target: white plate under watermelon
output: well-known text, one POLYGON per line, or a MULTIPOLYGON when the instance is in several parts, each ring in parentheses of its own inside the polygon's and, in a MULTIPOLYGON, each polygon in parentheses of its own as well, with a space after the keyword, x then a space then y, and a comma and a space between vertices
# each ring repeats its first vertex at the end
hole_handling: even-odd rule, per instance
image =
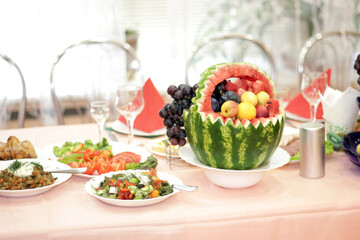
POLYGON ((286 151, 281 148, 277 148, 267 163, 258 168, 254 169, 244 170, 236 170, 220 169, 211 167, 204 164, 199 161, 188 144, 183 147, 179 149, 179 156, 185 161, 192 165, 197 166, 203 169, 207 178, 213 183, 218 186, 226 188, 230 188, 234 189, 245 188, 252 186, 258 183, 262 178, 265 172, 271 170, 281 167, 287 164, 290 159, 290 155, 286 151))

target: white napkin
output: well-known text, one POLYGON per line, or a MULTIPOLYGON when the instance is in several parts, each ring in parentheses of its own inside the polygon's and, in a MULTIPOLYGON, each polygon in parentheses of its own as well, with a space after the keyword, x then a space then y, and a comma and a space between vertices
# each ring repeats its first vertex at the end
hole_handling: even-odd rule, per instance
POLYGON ((334 89, 328 86, 323 96, 320 95, 324 113, 323 117, 330 128, 334 128, 332 130, 340 131, 346 133, 347 133, 353 130, 354 125, 359 113, 359 109, 357 101, 357 97, 360 97, 360 92, 353 88, 349 87, 343 92, 334 89))
POLYGON ((298 138, 299 138, 299 129, 291 127, 285 126, 284 128, 282 137, 279 144, 279 147, 283 147, 287 145, 294 140, 298 138))

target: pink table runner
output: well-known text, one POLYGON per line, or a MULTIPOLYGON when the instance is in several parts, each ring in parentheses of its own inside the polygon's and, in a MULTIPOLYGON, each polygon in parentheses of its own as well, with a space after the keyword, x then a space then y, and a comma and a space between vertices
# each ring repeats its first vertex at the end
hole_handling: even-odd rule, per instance
MULTIPOLYGON (((23 198, 12 198, 0 197, 0 239, 167 239, 274 239, 322 239, 326 240, 351 239, 360 239, 360 168, 350 163, 342 153, 337 153, 326 159, 326 177, 319 179, 307 179, 299 176, 299 166, 295 164, 285 166, 277 170, 267 172, 260 183, 251 188, 239 190, 231 190, 218 187, 209 182, 201 169, 192 167, 169 171, 164 158, 159 157, 159 170, 171 173, 181 178, 185 184, 199 185, 198 190, 192 193, 182 192, 161 203, 150 206, 134 208, 117 207, 103 203, 88 195, 83 188, 87 179, 74 176, 68 181, 41 195, 23 198)), ((66 140, 96 138, 97 134, 96 124, 89 124, 6 130, 0 130, 0 141, 6 141, 9 135, 15 135, 21 140, 29 140, 40 148, 52 143, 66 140)), ((138 138, 137 140, 146 143, 149 139, 138 138)), ((125 137, 119 135, 119 140, 125 142, 125 137)))

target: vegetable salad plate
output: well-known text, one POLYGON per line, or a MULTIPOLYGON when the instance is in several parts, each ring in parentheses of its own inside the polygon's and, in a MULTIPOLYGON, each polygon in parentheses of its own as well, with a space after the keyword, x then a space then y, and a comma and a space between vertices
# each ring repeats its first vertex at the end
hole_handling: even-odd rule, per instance
MULTIPOLYGON (((129 152, 131 152, 141 157, 140 163, 146 162, 147 158, 152 154, 149 152, 144 148, 138 146, 125 144, 118 142, 107 142, 108 146, 111 146, 111 150, 114 156, 120 153, 129 152)), ((42 149, 40 156, 41 159, 45 159, 53 161, 58 162, 59 157, 57 157, 54 153, 54 148, 55 146, 59 147, 63 146, 63 144, 67 141, 62 141, 64 142, 60 142, 53 144, 47 146, 42 149)), ((92 178, 99 175, 99 173, 97 169, 91 174, 74 174, 77 176, 85 178, 92 178)), ((88 140, 68 140, 68 142, 74 143, 76 142, 85 143, 85 141, 90 141, 88 140)), ((98 141, 94 140, 89 140, 95 144, 98 141)))
POLYGON ((277 148, 274 153, 270 158, 268 162, 259 167, 254 169, 244 170, 239 170, 221 169, 208 166, 199 161, 188 144, 183 147, 179 149, 179 156, 185 161, 192 165, 199 167, 203 169, 207 178, 213 183, 218 186, 226 188, 236 189, 245 188, 252 186, 258 183, 262 178, 265 172, 271 170, 281 167, 288 163, 290 159, 289 155, 286 151, 281 148, 277 148))
MULTIPOLYGON (((112 172, 95 177, 89 180, 85 185, 85 189, 88 194, 93 197, 99 200, 108 204, 116 206, 129 207, 135 207, 146 206, 154 204, 161 202, 178 193, 179 191, 178 189, 172 188, 174 190, 170 193, 165 195, 152 198, 144 199, 120 199, 105 197, 99 195, 96 190, 105 179, 107 177, 111 177, 115 174, 123 174, 134 173, 138 174, 146 172, 148 173, 150 171, 134 170, 125 170, 127 171, 112 172)), ((169 185, 176 184, 183 185, 183 182, 177 177, 168 173, 162 172, 157 171, 157 177, 161 180, 167 181, 169 185)))
MULTIPOLYGON (((134 132, 134 136, 141 137, 149 138, 153 138, 165 135, 166 131, 166 128, 159 129, 149 133, 134 128, 133 130, 134 132)), ((111 130, 121 134, 125 134, 127 135, 129 130, 128 129, 127 125, 122 122, 118 120, 112 122, 110 126, 106 129, 111 130)))
MULTIPOLYGON (((56 186, 61 184, 68 180, 72 175, 73 174, 59 173, 52 173, 52 176, 56 179, 54 183, 50 185, 42 187, 32 188, 33 189, 13 190, 0 190, 0 196, 7 197, 11 197, 15 198, 20 197, 27 197, 36 195, 44 193, 48 191, 56 186)), ((50 170, 61 169, 69 169, 71 168, 67 165, 59 162, 35 159, 21 159, 20 163, 21 162, 33 162, 38 163, 43 167, 44 171, 50 170)), ((9 161, 4 161, 0 162, 0 171, 1 171, 9 167, 15 160, 7 160, 9 161)))

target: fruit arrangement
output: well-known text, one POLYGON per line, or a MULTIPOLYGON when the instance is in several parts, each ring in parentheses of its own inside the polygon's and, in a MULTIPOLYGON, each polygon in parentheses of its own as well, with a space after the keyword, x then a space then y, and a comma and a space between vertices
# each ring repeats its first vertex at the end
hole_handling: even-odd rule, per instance
POLYGON ((181 84, 177 87, 174 85, 170 85, 167 90, 167 92, 174 100, 170 103, 165 104, 163 108, 159 112, 159 117, 163 118, 163 122, 166 127, 166 134, 170 141, 172 145, 176 145, 183 146, 186 144, 186 133, 184 127, 183 111, 189 108, 192 104, 191 100, 195 96, 195 92, 198 87, 197 83, 192 87, 186 84, 181 84))
POLYGON ((234 80, 225 80, 216 85, 215 89, 211 97, 211 106, 213 111, 220 113, 223 117, 236 118, 243 121, 244 119, 251 120, 255 118, 266 118, 270 116, 274 116, 279 113, 279 104, 278 100, 270 99, 270 95, 265 90, 265 84, 259 80, 253 82, 249 80, 244 80, 236 77, 234 80))
MULTIPOLYGON (((246 63, 228 63, 215 65, 207 69, 203 72, 196 88, 195 94, 192 98, 192 104, 183 109, 181 118, 184 124, 186 137, 194 153, 202 163, 216 168, 242 170, 256 168, 266 162, 273 154, 281 139, 285 118, 285 111, 279 107, 279 102, 274 99, 275 95, 274 84, 267 74, 253 65, 246 63)), ((160 116, 165 116, 161 112, 166 111, 165 107, 160 111, 160 116)), ((167 117, 170 111, 168 106, 167 117)))

